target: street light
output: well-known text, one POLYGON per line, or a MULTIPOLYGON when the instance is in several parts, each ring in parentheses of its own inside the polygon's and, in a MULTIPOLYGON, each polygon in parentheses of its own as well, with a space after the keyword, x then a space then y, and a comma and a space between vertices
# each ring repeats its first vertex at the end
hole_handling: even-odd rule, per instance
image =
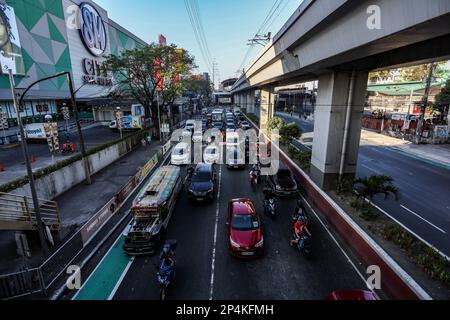
POLYGON ((119 130, 120 134, 120 138, 123 139, 122 127, 121 118, 122 116, 121 111, 121 107, 116 107, 116 123, 117 127, 119 130))

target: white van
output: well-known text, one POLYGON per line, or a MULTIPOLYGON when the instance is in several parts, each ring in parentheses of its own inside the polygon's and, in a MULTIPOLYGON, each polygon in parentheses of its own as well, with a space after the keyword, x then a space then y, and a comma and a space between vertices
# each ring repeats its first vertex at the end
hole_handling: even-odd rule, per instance
POLYGON ((191 163, 191 148, 190 144, 182 142, 182 143, 177 144, 173 149, 171 156, 171 164, 174 165, 186 165, 191 163))

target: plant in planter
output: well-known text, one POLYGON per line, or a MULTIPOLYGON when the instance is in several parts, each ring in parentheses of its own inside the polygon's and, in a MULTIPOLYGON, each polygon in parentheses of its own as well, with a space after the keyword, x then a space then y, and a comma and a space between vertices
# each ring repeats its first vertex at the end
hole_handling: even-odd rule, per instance
POLYGON ((297 139, 301 137, 303 133, 302 129, 298 127, 295 123, 291 123, 282 127, 279 131, 281 144, 285 145, 289 145, 292 141, 293 139, 297 139))
POLYGON ((361 217, 366 220, 371 220, 375 219, 378 215, 373 209, 371 204, 375 196, 379 194, 384 194, 386 200, 390 194, 394 195, 396 200, 400 199, 399 198, 399 192, 397 188, 393 185, 393 181, 392 177, 381 175, 366 177, 355 180, 355 185, 358 192, 357 201, 360 201, 361 205, 361 217), (370 203, 366 203, 365 199, 369 199, 370 203))

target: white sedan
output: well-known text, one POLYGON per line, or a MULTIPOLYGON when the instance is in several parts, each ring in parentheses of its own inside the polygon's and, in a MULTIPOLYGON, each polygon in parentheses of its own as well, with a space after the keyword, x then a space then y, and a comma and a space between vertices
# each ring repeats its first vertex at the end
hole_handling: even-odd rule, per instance
POLYGON ((179 143, 179 144, 175 146, 172 152, 171 157, 171 164, 174 165, 186 165, 191 163, 191 158, 190 145, 187 143, 179 143))
POLYGON ((204 152, 204 162, 207 163, 211 164, 215 164, 219 163, 220 159, 220 151, 219 147, 215 145, 211 145, 206 148, 204 152))

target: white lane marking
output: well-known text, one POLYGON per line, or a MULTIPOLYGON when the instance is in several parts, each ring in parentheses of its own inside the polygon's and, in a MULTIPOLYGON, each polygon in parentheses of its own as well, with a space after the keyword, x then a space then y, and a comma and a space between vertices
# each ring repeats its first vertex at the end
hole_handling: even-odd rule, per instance
POLYGON ((362 274, 353 262, 345 251, 331 232, 327 227, 325 224, 315 211, 310 204, 306 199, 306 198, 301 195, 302 198, 305 203, 306 201, 306 203, 313 213, 322 226, 327 232, 337 246, 343 254, 349 263, 353 268, 362 280, 369 290, 371 290, 375 294, 374 290, 369 287, 367 283, 367 280, 362 274))
POLYGON ((132 256, 126 267, 122 273, 121 276, 115 286, 107 300, 112 300, 124 279, 136 257, 132 256))
POLYGON ((216 253, 217 236, 218 232, 219 212, 220 212, 220 201, 221 185, 222 171, 222 167, 220 167, 219 172, 219 181, 218 185, 217 204, 216 213, 215 228, 214 232, 213 249, 212 255, 211 270, 210 295, 209 300, 213 300, 214 286, 215 267, 216 253))
POLYGON ((442 229, 438 227, 432 223, 422 217, 421 216, 410 209, 404 206, 405 205, 400 205, 402 208, 411 213, 428 224, 444 234, 446 234, 446 232, 442 229))
MULTIPOLYGON (((380 211, 399 225, 413 235, 418 239, 429 247, 432 248, 438 252, 442 257, 448 259, 446 260, 450 261, 450 257, 449 257, 432 245, 409 228, 391 215, 384 210, 383 209, 372 202, 371 204, 377 209, 380 211)), ((367 198, 366 201, 367 202, 371 203, 370 202, 367 198)))
POLYGON ((91 277, 92 277, 103 262, 111 251, 119 241, 122 236, 122 233, 121 233, 110 248, 109 249, 97 265, 93 271, 86 280, 83 284, 81 288, 79 289, 71 300, 75 300, 78 295, 89 281, 91 277))

